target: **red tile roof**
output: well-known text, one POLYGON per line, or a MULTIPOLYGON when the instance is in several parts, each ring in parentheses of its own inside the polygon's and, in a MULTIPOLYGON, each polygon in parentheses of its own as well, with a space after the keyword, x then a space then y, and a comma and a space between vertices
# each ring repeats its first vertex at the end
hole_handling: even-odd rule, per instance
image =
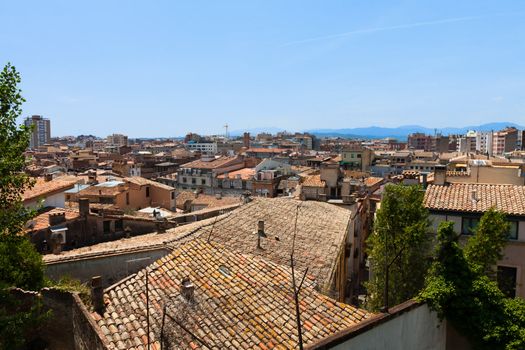
POLYGON ((59 208, 55 208, 47 207, 44 211, 40 213, 29 222, 33 223, 29 229, 27 230, 28 232, 33 231, 38 231, 49 227, 49 216, 53 214, 65 213, 66 221, 74 220, 80 217, 78 211, 69 209, 59 208))
POLYGON ((245 152, 258 153, 282 153, 290 151, 289 149, 279 148, 250 148, 245 152))
MULTIPOLYGON (((148 268, 150 319, 150 340, 154 348, 160 348, 160 328, 164 305, 167 313, 165 333, 170 339, 172 348, 207 348, 199 340, 211 348, 222 349, 289 349, 297 347, 297 337, 290 269, 260 258, 231 252, 223 245, 195 239, 180 246, 169 255, 157 261, 148 268), (190 303, 181 296, 181 280, 188 276, 195 288, 194 303, 190 303), (192 334, 182 329, 178 324, 183 324, 192 334)), ((106 310, 102 315, 91 313, 109 344, 119 349, 144 349, 147 342, 145 283, 146 269, 105 291, 106 310)), ((371 316, 367 311, 337 302, 315 291, 308 277, 301 291, 300 304, 303 326, 303 342, 308 344, 357 324, 371 316)))
POLYGON ((64 176, 47 181, 43 178, 37 178, 34 186, 30 189, 26 190, 23 194, 23 200, 28 201, 60 192, 64 191, 73 187, 73 185, 80 180, 75 177, 68 176, 64 176))
MULTIPOLYGON (((255 168, 245 168, 227 173, 229 179, 234 179, 239 175, 240 175, 242 180, 248 180, 254 177, 255 173, 255 168)), ((226 177, 226 173, 217 176, 218 179, 225 179, 226 177)))
POLYGON ((465 184, 436 185, 431 185, 427 188, 424 199, 424 204, 428 209, 469 212, 484 212, 493 207, 510 215, 521 215, 525 216, 525 186, 490 184, 465 184), (472 193, 475 192, 475 197, 472 193))
POLYGON ((235 163, 241 160, 236 156, 233 157, 222 157, 208 161, 200 159, 181 165, 180 168, 184 168, 205 169, 215 169, 223 167, 231 163, 235 163))
POLYGON ((321 180, 320 175, 321 174, 316 174, 318 175, 313 175, 307 176, 305 180, 302 184, 303 187, 320 187, 324 188, 326 184, 325 181, 321 180))

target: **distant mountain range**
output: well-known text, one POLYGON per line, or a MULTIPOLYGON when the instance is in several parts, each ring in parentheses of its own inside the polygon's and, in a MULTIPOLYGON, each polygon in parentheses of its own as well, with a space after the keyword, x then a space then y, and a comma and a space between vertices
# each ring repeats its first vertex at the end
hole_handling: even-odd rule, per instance
POLYGON ((474 125, 462 127, 454 127, 438 128, 434 129, 416 125, 409 125, 392 128, 378 127, 374 126, 370 127, 360 128, 328 129, 319 129, 305 130, 308 132, 318 136, 347 137, 378 138, 390 137, 399 138, 406 138, 409 134, 419 132, 429 134, 440 133, 444 135, 459 134, 463 134, 470 130, 479 131, 497 131, 509 126, 513 126, 519 129, 524 129, 525 127, 519 125, 515 123, 507 122, 496 122, 479 125, 474 125))
MULTIPOLYGON (((320 137, 366 138, 381 138, 390 137, 400 139, 406 139, 409 134, 419 132, 432 135, 436 132, 444 135, 459 134, 465 134, 468 130, 481 131, 497 131, 509 126, 515 127, 519 129, 525 129, 525 127, 511 122, 497 122, 478 125, 474 125, 462 127, 430 128, 417 125, 407 125, 394 128, 380 127, 375 126, 356 128, 324 129, 318 129, 302 130, 320 137)), ((262 127, 243 130, 237 130, 230 133, 231 136, 241 136, 245 131, 255 135, 262 132, 266 132, 274 134, 285 130, 285 129, 274 127, 262 127)))

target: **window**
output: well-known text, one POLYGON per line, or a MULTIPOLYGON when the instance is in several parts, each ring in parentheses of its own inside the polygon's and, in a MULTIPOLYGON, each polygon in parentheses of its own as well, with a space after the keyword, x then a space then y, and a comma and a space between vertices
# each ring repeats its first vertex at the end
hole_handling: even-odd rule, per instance
POLYGON ((185 177, 183 177, 182 180, 183 183, 186 183, 187 182, 187 178, 185 177))
POLYGON ((357 158, 361 158, 363 156, 361 154, 357 154, 357 158))
POLYGON ((129 205, 130 204, 129 193, 128 191, 126 194, 126 205, 129 205))
POLYGON ((99 199, 99 203, 104 204, 114 204, 114 199, 110 197, 100 197, 99 199))
POLYGON ((117 220, 115 220, 115 231, 122 231, 123 229, 123 220, 121 219, 117 220))
POLYGON ((150 188, 148 185, 146 188, 146 197, 149 197, 150 195, 150 188))
POLYGON ((462 228, 461 233, 465 235, 473 235, 479 223, 479 218, 469 217, 463 217, 462 220, 462 228))
POLYGON ((175 199, 175 192, 173 192, 175 191, 171 192, 171 198, 172 200, 175 199))
POLYGON ((206 185, 206 180, 205 179, 201 179, 201 183, 202 185, 206 185))
POLYGON ((192 184, 196 184, 196 179, 194 178, 192 178, 192 184))
POLYGON ((513 267, 499 266, 497 268, 497 279, 498 285, 501 291, 508 297, 514 298, 516 296, 517 268, 513 267))
POLYGON ((111 221, 107 220, 108 221, 103 221, 103 232, 104 234, 108 234, 112 231, 110 229, 111 227, 111 221))
POLYGON ((517 240, 518 238, 518 221, 509 221, 510 226, 509 230, 509 234, 508 238, 511 240, 517 240))

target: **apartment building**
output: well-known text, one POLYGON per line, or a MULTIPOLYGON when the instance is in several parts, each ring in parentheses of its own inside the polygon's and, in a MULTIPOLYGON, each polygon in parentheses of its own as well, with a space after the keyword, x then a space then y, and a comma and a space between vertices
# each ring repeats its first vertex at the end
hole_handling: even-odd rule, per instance
POLYGON ((510 297, 525 297, 525 262, 523 258, 525 254, 525 193, 525 186, 494 184, 483 184, 458 183, 454 184, 438 184, 430 185, 426 191, 424 199, 424 206, 429 209, 434 232, 436 232, 440 221, 453 221, 455 230, 461 236, 460 240, 464 242, 473 232, 479 223, 480 219, 484 212, 493 207, 505 213, 510 224, 508 242, 503 251, 504 257, 497 264, 498 282, 502 291, 510 297))
POLYGON ((344 148, 341 154, 341 159, 340 164, 343 168, 347 169, 365 171, 369 171, 372 164, 373 158, 373 151, 368 148, 364 147, 360 145, 351 145, 344 148))
POLYGON ((116 146, 128 146, 128 136, 121 134, 111 134, 113 135, 109 135, 106 140, 109 145, 116 146))
POLYGON ((214 180, 218 175, 238 170, 245 167, 245 163, 244 158, 237 156, 230 157, 223 156, 219 157, 203 157, 200 159, 181 165, 177 172, 177 182, 178 188, 185 189, 196 189, 198 188, 208 192, 213 192, 214 180))
POLYGON ((27 127, 34 127, 30 139, 30 145, 29 147, 33 149, 43 145, 49 143, 51 138, 51 129, 50 120, 40 115, 34 115, 25 119, 24 124, 27 127))
POLYGON ((188 151, 193 151, 202 153, 212 155, 216 154, 218 151, 218 146, 216 142, 198 142, 190 141, 184 145, 188 151))
POLYGON ((122 179, 116 179, 96 184, 78 191, 77 198, 87 198, 92 203, 107 205, 113 207, 123 210, 138 210, 149 207, 160 207, 166 209, 176 211, 176 205, 175 190, 173 187, 140 177, 127 177, 122 179))
POLYGON ((518 133, 518 129, 510 127, 497 132, 493 132, 492 145, 494 154, 499 155, 503 154, 507 152, 511 152, 517 149, 518 133))

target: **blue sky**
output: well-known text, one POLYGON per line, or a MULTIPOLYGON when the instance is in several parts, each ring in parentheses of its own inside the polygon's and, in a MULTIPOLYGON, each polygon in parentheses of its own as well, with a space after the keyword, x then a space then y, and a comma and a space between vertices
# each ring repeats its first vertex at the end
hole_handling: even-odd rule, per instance
POLYGON ((525 124, 525 1, 441 0, 390 0, 292 1, 280 0, 198 1, 1 1, 0 64, 11 61, 22 74, 24 95, 28 101, 24 106, 24 114, 42 114, 52 119, 52 135, 96 134, 102 137, 114 132, 126 133, 133 137, 176 136, 187 132, 220 133, 227 122, 232 130, 273 126, 291 130, 417 124, 430 127, 462 126, 495 121, 507 121, 525 124))

